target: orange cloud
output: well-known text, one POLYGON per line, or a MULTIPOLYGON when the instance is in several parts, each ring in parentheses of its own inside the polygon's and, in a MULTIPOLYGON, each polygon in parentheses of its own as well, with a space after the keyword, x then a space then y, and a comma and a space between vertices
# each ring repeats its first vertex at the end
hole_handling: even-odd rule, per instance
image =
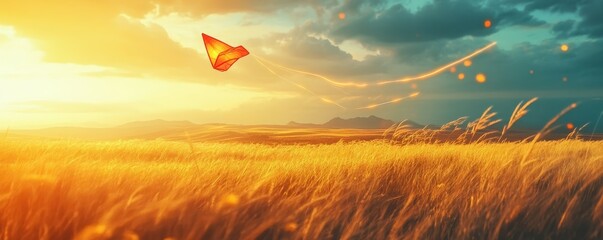
POLYGON ((269 12, 285 8, 283 7, 304 5, 306 6, 310 4, 315 7, 322 6, 326 4, 336 4, 336 1, 325 1, 325 3, 315 0, 311 1, 303 0, 290 0, 286 1, 280 0, 259 0, 254 1, 246 0, 230 0, 226 1, 222 0, 207 0, 203 1, 193 0, 158 0, 153 2, 160 5, 165 10, 168 12, 184 12, 193 14, 202 15, 213 13, 247 12, 269 12))
POLYGON ((49 62, 82 64, 83 65, 96 65, 119 69, 119 72, 128 72, 153 76, 164 79, 212 82, 212 76, 216 76, 211 69, 201 64, 207 63, 204 56, 192 49, 186 48, 170 39, 167 33, 161 26, 154 24, 144 24, 138 20, 154 9, 153 1, 101 1, 97 2, 64 0, 58 1, 12 1, 4 3, 0 11, 0 25, 9 25, 14 27, 18 35, 32 40, 37 47, 45 53, 44 60, 49 62))
MULTIPOLYGON (((196 18, 213 13, 240 12, 265 12, 308 3, 302 0, 288 1, 275 0, 255 1, 240 0, 226 1, 160 0, 136 0, 120 1, 116 0, 96 1, 59 0, 45 1, 24 0, 7 2, 0 9, 0 26, 4 25, 13 26, 18 36, 29 39, 35 44, 35 48, 44 52, 44 62, 69 63, 108 67, 108 71, 91 73, 87 76, 134 77, 149 77, 166 80, 198 82, 213 84, 230 84, 262 89, 291 91, 292 89, 281 86, 273 76, 259 68, 258 64, 252 61, 243 61, 225 75, 212 69, 204 52, 185 47, 171 38, 163 27, 151 21, 142 20, 151 13, 166 16, 173 12, 196 18)), ((313 46, 308 45, 309 49, 301 49, 282 46, 286 51, 285 57, 275 59, 284 61, 293 66, 307 67, 305 54, 297 62, 286 58, 301 53, 325 54, 315 50, 313 46)), ((228 42, 235 45, 244 44, 254 54, 265 46, 274 46, 275 42, 270 39, 268 44, 252 44, 253 40, 246 42, 228 42)), ((324 40, 319 47, 332 51, 336 48, 324 40)), ((249 39, 261 37, 255 32, 249 33, 249 39)), ((338 49, 335 54, 331 54, 334 59, 343 55, 338 49)), ((341 63, 335 72, 348 67, 341 63)), ((202 46, 201 31, 199 31, 199 46, 202 46)), ((364 71, 359 69, 349 75, 357 74, 364 71)), ((330 66, 318 71, 331 70, 330 66)), ((221 23, 216 21, 212 26, 221 23)), ((319 3, 312 1, 310 5, 319 3)), ((345 55, 346 60, 352 58, 345 55)))

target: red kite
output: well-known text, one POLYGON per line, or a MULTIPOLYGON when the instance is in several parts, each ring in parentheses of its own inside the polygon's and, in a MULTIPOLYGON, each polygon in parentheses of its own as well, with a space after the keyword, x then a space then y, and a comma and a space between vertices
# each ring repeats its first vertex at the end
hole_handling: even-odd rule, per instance
POLYGON ((249 53, 243 46, 233 47, 223 42, 203 33, 202 35, 207 53, 213 68, 219 71, 225 71, 229 69, 238 59, 243 57, 249 54, 249 53))

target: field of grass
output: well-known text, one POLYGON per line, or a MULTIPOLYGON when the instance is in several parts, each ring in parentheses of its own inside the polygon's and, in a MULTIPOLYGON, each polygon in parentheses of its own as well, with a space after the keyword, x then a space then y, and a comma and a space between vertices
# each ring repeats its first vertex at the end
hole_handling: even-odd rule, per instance
POLYGON ((188 143, 164 141, 137 141, 13 140, 0 140, 0 239, 322 239, 492 239, 547 238, 578 239, 603 237, 603 141, 588 142, 574 140, 537 142, 526 160, 521 160, 530 147, 525 143, 421 144, 402 145, 376 141, 342 143, 327 145, 267 145, 243 143, 188 143))

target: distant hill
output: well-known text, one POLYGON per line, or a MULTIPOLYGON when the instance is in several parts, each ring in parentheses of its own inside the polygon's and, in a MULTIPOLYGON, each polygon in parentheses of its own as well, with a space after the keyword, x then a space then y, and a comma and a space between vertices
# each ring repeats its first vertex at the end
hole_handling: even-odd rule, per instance
POLYGON ((343 119, 338 117, 334 118, 327 122, 323 124, 324 127, 331 128, 342 129, 340 128, 353 129, 384 129, 388 128, 396 122, 384 119, 372 115, 368 117, 358 117, 347 119, 343 119))
POLYGON ((323 128, 325 127, 321 124, 307 123, 299 123, 294 121, 290 121, 286 126, 288 127, 303 128, 323 128))
MULTIPOLYGON (((322 124, 314 124, 290 122, 286 125, 244 125, 222 124, 197 124, 186 121, 174 121, 156 120, 132 122, 113 127, 99 128, 67 127, 61 127, 27 130, 13 130, 4 134, 4 138, 21 138, 34 137, 100 140, 135 139, 163 139, 167 140, 200 142, 207 141, 232 141, 277 144, 294 143, 334 143, 340 141, 350 141, 382 139, 384 131, 397 122, 370 115, 366 117, 358 117, 346 119, 336 117, 322 124)), ((535 132, 533 131, 524 131, 513 129, 506 134, 510 139, 524 139, 535 132)), ((424 126, 410 121, 404 121, 403 125, 413 129, 421 129, 425 127, 431 129, 439 129, 437 125, 424 126)), ((546 139, 557 139, 564 138, 568 133, 553 133, 548 135, 546 139)), ((438 132, 448 137, 446 132, 438 132)), ((603 136, 595 136, 595 139, 599 139, 603 136)), ((458 130, 456 134, 461 134, 458 130)))
MULTIPOLYGON (((373 115, 366 117, 357 117, 353 118, 345 119, 338 117, 334 118, 323 124, 319 124, 303 123, 291 122, 287 125, 293 127, 310 128, 321 128, 344 129, 385 129, 396 123, 392 120, 384 119, 373 115)), ((410 121, 406 121, 405 124, 409 125, 413 128, 422 128, 423 126, 419 124, 410 121)))

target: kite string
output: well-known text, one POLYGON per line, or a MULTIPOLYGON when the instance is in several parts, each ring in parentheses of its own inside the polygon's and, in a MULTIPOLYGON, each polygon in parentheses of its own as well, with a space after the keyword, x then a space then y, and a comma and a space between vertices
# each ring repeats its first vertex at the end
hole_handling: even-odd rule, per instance
MULTIPOLYGON (((313 91, 300 84, 294 82, 278 74, 272 69, 266 65, 263 61, 258 58, 254 58, 258 63, 264 67, 271 73, 281 79, 319 98, 324 102, 332 104, 344 109, 348 109, 347 108, 336 102, 328 98, 319 95, 313 91)), ((357 110, 364 109, 371 109, 380 106, 399 102, 405 99, 412 98, 418 96, 420 92, 416 92, 407 96, 394 99, 393 100, 381 103, 369 105, 368 106, 356 108, 357 110)))
POLYGON ((363 88, 369 86, 377 86, 394 83, 403 83, 420 80, 424 80, 444 71, 453 66, 461 63, 466 60, 474 57, 495 46, 498 42, 491 42, 491 43, 481 48, 476 50, 469 54, 465 56, 440 67, 419 75, 406 77, 396 80, 382 81, 375 84, 372 84, 364 82, 342 82, 333 80, 325 76, 318 74, 310 72, 292 68, 281 65, 271 61, 267 60, 256 55, 251 55, 257 58, 262 60, 264 62, 276 67, 289 71, 306 75, 312 76, 323 80, 335 86, 342 87, 352 87, 363 88))
POLYGON ((285 81, 319 98, 324 102, 332 104, 337 106, 343 109, 347 109, 347 108, 332 100, 328 98, 321 96, 313 91, 300 84, 294 82, 278 74, 264 63, 261 58, 257 57, 256 55, 252 55, 257 62, 265 68, 271 73, 276 76, 280 79, 285 81))
MULTIPOLYGON (((426 73, 412 77, 406 77, 398 80, 382 81, 375 84, 348 82, 338 82, 322 75, 300 70, 287 67, 262 58, 254 54, 250 55, 259 63, 275 76, 292 84, 318 97, 323 101, 327 103, 333 104, 346 110, 347 108, 332 100, 319 95, 302 85, 285 78, 278 74, 265 63, 267 63, 273 66, 289 71, 319 78, 335 86, 349 86, 361 88, 368 86, 378 86, 393 83, 404 83, 419 80, 424 80, 466 60, 476 56, 493 47, 497 44, 497 42, 493 42, 461 58, 426 73)), ((355 109, 372 109, 383 105, 396 103, 406 99, 415 97, 419 95, 418 91, 407 96, 398 98, 388 101, 357 108, 355 109)))
MULTIPOLYGON (((347 108, 332 100, 328 98, 319 95, 311 90, 300 84, 294 82, 278 74, 272 69, 265 64, 258 56, 252 55, 257 62, 265 68, 271 73, 281 79, 319 98, 324 102, 332 104, 344 109, 348 109, 347 108)), ((407 96, 398 98, 388 101, 380 103, 368 105, 364 107, 355 108, 359 110, 364 109, 372 109, 383 105, 396 103, 406 99, 415 97, 419 95, 418 91, 407 96)))
POLYGON ((267 63, 273 66, 286 70, 293 72, 311 76, 321 79, 335 86, 344 87, 353 87, 362 88, 368 86, 368 84, 366 83, 345 82, 341 82, 333 80, 325 76, 318 74, 310 72, 292 68, 281 65, 271 61, 267 60, 256 55, 252 55, 257 58, 258 58, 267 63))

